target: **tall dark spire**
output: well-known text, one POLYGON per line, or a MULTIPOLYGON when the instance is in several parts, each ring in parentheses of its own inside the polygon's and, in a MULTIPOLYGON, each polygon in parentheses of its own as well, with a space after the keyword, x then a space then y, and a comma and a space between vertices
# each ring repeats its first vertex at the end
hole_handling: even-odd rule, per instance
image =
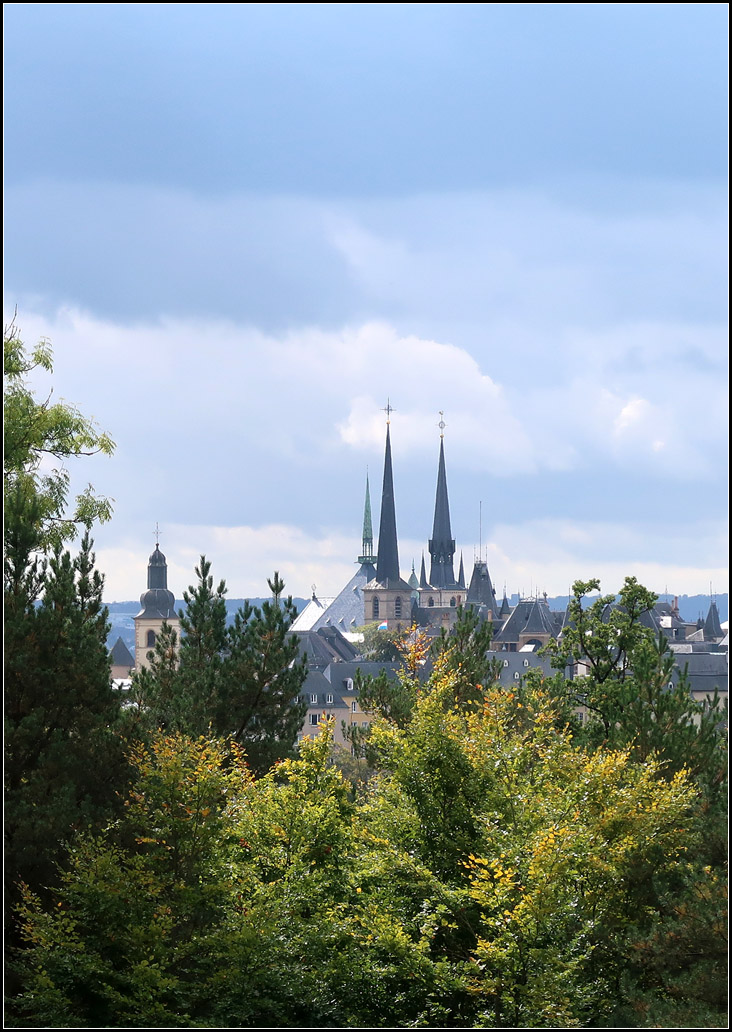
POLYGON ((430 585, 436 588, 456 586, 453 559, 455 548, 455 539, 452 540, 444 452, 444 441, 441 433, 437 486, 432 536, 428 544, 431 560, 430 585))
POLYGON ((378 545, 377 569, 376 580, 383 584, 389 581, 400 581, 396 522, 389 423, 387 423, 385 458, 378 545))
POLYGON ((357 561, 361 564, 373 564, 375 559, 373 552, 373 538, 370 496, 368 472, 367 471, 362 540, 362 552, 357 561))

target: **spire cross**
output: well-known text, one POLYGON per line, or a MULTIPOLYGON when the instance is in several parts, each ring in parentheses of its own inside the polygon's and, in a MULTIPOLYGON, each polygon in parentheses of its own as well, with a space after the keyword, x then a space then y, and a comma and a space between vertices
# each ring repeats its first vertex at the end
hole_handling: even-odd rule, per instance
POLYGON ((442 440, 444 437, 444 429, 447 425, 444 421, 444 412, 440 409, 439 413, 441 417, 440 422, 437 424, 441 431, 440 436, 442 440))
POLYGON ((387 425, 391 424, 390 423, 390 415, 392 411, 394 411, 393 407, 390 405, 390 401, 388 397, 387 402, 387 406, 383 409, 381 409, 387 413, 387 425))
POLYGON ((154 533, 156 540, 156 546, 160 545, 159 544, 159 526, 157 521, 154 533))

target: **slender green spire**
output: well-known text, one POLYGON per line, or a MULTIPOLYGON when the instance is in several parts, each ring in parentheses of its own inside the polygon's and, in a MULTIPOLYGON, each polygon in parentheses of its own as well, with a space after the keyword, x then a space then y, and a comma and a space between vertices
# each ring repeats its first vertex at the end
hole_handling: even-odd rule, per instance
POLYGON ((369 563, 372 564, 376 561, 373 552, 373 542, 372 521, 368 472, 366 478, 366 487, 364 511, 362 541, 362 552, 357 561, 361 564, 369 563))

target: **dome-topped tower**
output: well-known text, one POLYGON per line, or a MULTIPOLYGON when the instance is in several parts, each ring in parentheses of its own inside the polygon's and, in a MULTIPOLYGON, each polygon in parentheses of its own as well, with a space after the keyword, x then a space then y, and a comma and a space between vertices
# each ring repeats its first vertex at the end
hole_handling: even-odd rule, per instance
POLYGON ((137 618, 143 617, 169 620, 175 617, 175 599, 173 593, 167 589, 167 564, 165 556, 156 543, 156 548, 149 558, 147 581, 148 590, 140 596, 141 611, 137 618))
POLYGON ((135 617, 135 656, 137 669, 149 666, 148 654, 154 647, 164 622, 178 632, 180 622, 176 614, 174 594, 167 587, 167 561, 157 542, 148 562, 147 589, 140 597, 141 610, 135 617))

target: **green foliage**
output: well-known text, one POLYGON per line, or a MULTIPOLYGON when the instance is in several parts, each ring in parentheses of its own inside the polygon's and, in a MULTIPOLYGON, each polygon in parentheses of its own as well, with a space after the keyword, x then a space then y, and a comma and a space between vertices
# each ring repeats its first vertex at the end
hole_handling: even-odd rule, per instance
POLYGON ((449 632, 443 626, 439 637, 433 642, 431 651, 434 657, 445 657, 446 669, 454 674, 455 701, 462 707, 481 706, 483 701, 483 689, 498 680, 501 668, 499 660, 488 656, 493 634, 492 624, 481 620, 476 610, 460 606, 457 610, 456 622, 449 632))
MULTIPOLYGON (((200 1027, 713 1027, 724 1023, 726 883, 719 859, 710 861, 709 822, 717 829, 719 795, 710 795, 700 770, 672 763, 671 745, 663 755, 645 718, 649 709, 684 752, 689 724, 667 719, 656 694, 666 660, 652 637, 630 624, 627 655, 600 683, 609 700, 612 682, 650 684, 645 708, 631 698, 609 728, 631 719, 635 729, 622 746, 573 731, 567 718, 576 682, 534 673, 510 693, 485 678, 466 691, 474 675, 448 643, 438 649, 429 681, 417 677, 427 648, 420 638, 406 640, 398 691, 385 689, 369 742, 379 762, 362 791, 354 792, 331 755, 332 726, 255 780, 234 737, 212 739, 160 734, 130 752, 137 776, 119 822, 102 836, 79 838, 72 848, 70 866, 54 899, 43 902, 27 892, 22 913, 27 946, 17 962, 24 989, 15 1008, 21 1023, 53 1026, 200 1027)), ((704 744, 715 771, 723 764, 719 734, 704 744)), ((202 585, 203 613, 215 612, 218 594, 207 580, 202 585)), ((612 656, 624 628, 604 648, 612 656)), ((460 648, 470 658, 471 632, 460 648)))
POLYGON ((133 689, 151 727, 163 727, 193 735, 210 733, 229 735, 246 748, 248 761, 257 774, 265 773, 273 763, 291 754, 307 708, 298 696, 306 673, 305 662, 298 659, 298 645, 289 630, 297 614, 291 597, 282 600, 283 582, 276 572, 268 583, 273 596, 259 608, 248 603, 236 612, 232 626, 226 627, 225 584, 223 579, 215 589, 209 563, 203 555, 196 571, 198 582, 184 593, 185 610, 181 614, 181 641, 176 655, 176 633, 165 626, 151 656, 151 668, 135 674, 133 689))
POLYGON ((575 582, 570 608, 571 625, 564 630, 559 642, 551 641, 547 647, 554 666, 562 669, 570 663, 585 671, 571 681, 553 680, 555 691, 573 704, 583 706, 590 716, 581 737, 588 745, 630 749, 632 757, 641 762, 652 759, 660 761, 665 776, 670 777, 680 770, 689 771, 704 788, 710 801, 724 789, 726 766, 725 752, 727 717, 717 697, 704 704, 693 701, 686 672, 673 682, 674 658, 663 635, 656 636, 647 619, 657 599, 634 579, 627 577, 616 604, 615 596, 601 596, 588 606, 585 601, 589 592, 599 589, 599 581, 575 582))
POLYGON ((115 447, 110 437, 71 405, 62 401, 51 404, 50 396, 42 403, 36 400, 27 381, 37 369, 52 372, 52 355, 48 341, 42 340, 27 354, 13 321, 4 331, 4 498, 6 509, 12 504, 16 509, 33 505, 34 516, 40 532, 38 546, 44 549, 51 548, 73 537, 80 525, 89 528, 97 520, 103 522, 111 517, 111 500, 96 496, 91 485, 76 498, 70 514, 66 512, 70 477, 65 462, 71 457, 100 453, 111 455, 115 447))
POLYGON ((54 880, 55 864, 74 829, 98 824, 110 811, 126 772, 118 734, 114 733, 120 718, 120 700, 111 685, 109 657, 106 646, 108 628, 106 608, 102 605, 102 578, 95 569, 90 539, 85 535, 76 558, 57 548, 47 563, 31 557, 38 542, 39 526, 34 519, 35 499, 19 512, 13 505, 6 514, 5 602, 5 789, 6 874, 9 900, 14 900, 19 877, 38 888, 54 880))
POLYGON ((378 622, 371 622, 358 629, 363 635, 363 641, 361 645, 361 654, 366 661, 379 661, 392 662, 400 659, 400 645, 403 638, 403 631, 394 629, 380 629, 378 622))

